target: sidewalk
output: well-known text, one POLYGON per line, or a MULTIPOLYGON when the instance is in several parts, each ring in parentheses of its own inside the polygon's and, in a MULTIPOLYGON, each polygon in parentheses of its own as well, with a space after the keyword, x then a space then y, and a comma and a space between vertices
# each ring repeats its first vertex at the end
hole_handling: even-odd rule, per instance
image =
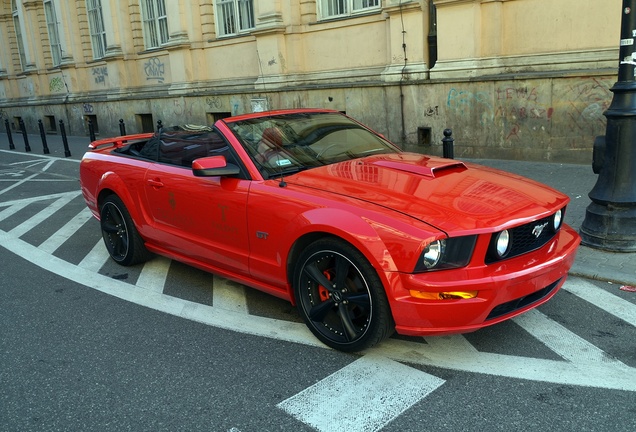
MULTIPOLYGON (((591 165, 581 165, 538 162, 495 160, 471 160, 469 161, 512 172, 542 182, 568 195, 571 201, 568 207, 565 222, 579 231, 585 217, 586 209, 590 202, 588 194, 596 183, 597 176, 593 173, 591 165)), ((615 253, 591 248, 582 245, 578 251, 576 261, 570 272, 572 275, 624 285, 636 286, 636 253, 615 253)), ((72 159, 81 159, 90 141, 88 137, 70 136, 67 140, 72 159)), ((61 136, 57 135, 46 135, 50 156, 65 158, 65 151, 61 136)), ((41 136, 28 134, 30 149, 33 154, 44 154, 41 136)), ((25 152, 24 140, 21 134, 12 133, 16 152, 25 152)), ((0 133, 0 149, 8 151, 9 145, 6 133, 0 133)))

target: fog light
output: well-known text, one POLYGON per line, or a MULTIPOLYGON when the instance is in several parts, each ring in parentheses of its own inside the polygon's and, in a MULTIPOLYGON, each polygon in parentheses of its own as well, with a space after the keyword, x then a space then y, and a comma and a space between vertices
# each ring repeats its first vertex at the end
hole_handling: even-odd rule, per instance
POLYGON ((499 258, 504 257, 507 253, 509 249, 510 243, 510 235, 508 230, 504 230, 498 234, 496 242, 496 252, 499 258))
POLYGON ((415 290, 410 290, 411 296, 417 298, 431 300, 461 299, 469 299, 477 297, 479 291, 468 291, 462 292, 458 291, 450 292, 427 292, 415 290))
POLYGON ((556 231, 561 227, 562 221, 562 210, 559 210, 554 214, 553 219, 553 230, 556 231))

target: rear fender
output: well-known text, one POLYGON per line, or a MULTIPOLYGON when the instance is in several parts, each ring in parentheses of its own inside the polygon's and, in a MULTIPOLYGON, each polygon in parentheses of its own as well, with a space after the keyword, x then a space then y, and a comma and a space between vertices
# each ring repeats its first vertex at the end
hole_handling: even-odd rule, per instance
POLYGON ((132 219, 140 232, 142 231, 141 227, 145 224, 145 220, 140 209, 139 198, 135 199, 130 192, 132 186, 126 184, 114 171, 108 171, 102 175, 99 181, 97 199, 98 211, 101 211, 101 204, 108 195, 115 194, 122 200, 132 219))

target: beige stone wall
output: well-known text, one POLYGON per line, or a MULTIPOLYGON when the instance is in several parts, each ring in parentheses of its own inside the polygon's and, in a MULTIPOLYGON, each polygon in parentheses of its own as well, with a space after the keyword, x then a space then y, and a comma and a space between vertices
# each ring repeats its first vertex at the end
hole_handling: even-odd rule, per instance
POLYGON ((9 0, 0 0, 0 118, 25 120, 31 132, 36 132, 38 119, 49 125, 63 119, 70 134, 88 134, 87 119, 95 120, 100 137, 119 134, 119 118, 125 121, 127 132, 134 133, 160 120, 164 123, 210 123, 220 116, 250 112, 257 108, 325 107, 345 111, 410 150, 440 154, 443 129, 453 128, 457 157, 519 158, 586 163, 590 162, 594 137, 605 133, 604 111, 612 99, 609 89, 616 80, 621 0, 384 0, 381 9, 346 18, 321 20, 314 0, 255 0, 256 29, 243 35, 219 38, 213 1, 168 0, 170 41, 159 49, 145 50, 141 9, 138 2, 103 2, 108 42, 105 58, 93 60, 85 0, 58 1, 64 48, 62 66, 52 68, 46 25, 41 1, 24 1, 22 18, 28 20, 29 66, 21 70, 9 0), (429 1, 437 7, 438 61, 434 67, 428 64, 429 1))

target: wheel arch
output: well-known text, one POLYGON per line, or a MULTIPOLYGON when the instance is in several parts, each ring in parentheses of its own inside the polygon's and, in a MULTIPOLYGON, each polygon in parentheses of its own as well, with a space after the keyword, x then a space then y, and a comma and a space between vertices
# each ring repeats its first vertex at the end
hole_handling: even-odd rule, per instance
POLYGON ((286 270, 287 280, 291 289, 290 295, 292 303, 296 302, 293 292, 293 275, 299 257, 304 249, 316 241, 329 238, 347 243, 361 253, 374 269, 384 284, 388 283, 385 272, 396 271, 396 265, 382 238, 367 220, 347 211, 340 210, 335 213, 328 209, 316 209, 302 215, 298 220, 302 220, 302 226, 292 223, 289 227, 289 232, 298 232, 290 247, 286 262, 286 270))
POLYGON ((98 186, 97 203, 98 212, 101 211, 101 206, 106 197, 112 195, 116 195, 122 200, 138 229, 141 221, 139 209, 130 193, 129 189, 121 178, 113 172, 107 172, 102 177, 98 186))

